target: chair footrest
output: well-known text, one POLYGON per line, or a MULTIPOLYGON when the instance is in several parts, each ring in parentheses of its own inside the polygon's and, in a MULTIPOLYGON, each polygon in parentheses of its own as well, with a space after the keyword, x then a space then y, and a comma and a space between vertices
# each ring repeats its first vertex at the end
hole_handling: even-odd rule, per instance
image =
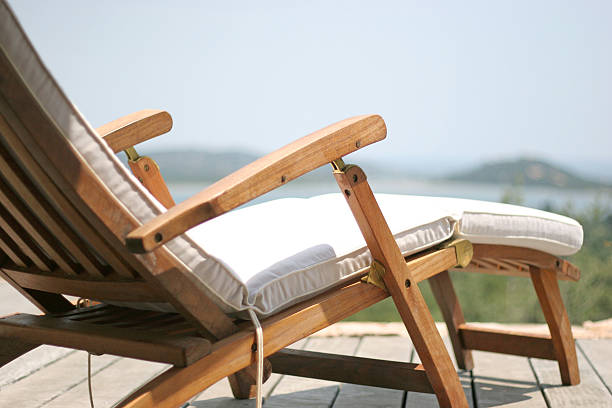
POLYGON ((485 351, 553 360, 557 359, 552 341, 550 335, 546 335, 522 333, 505 330, 501 330, 479 327, 462 323, 458 328, 459 335, 464 349, 468 349, 485 351))
POLYGON ((12 339, 27 343, 45 344, 84 350, 96 354, 109 354, 157 362, 167 363, 182 367, 189 365, 210 353, 211 343, 206 339, 197 336, 192 328, 187 325, 183 318, 176 314, 144 311, 101 305, 72 311, 59 315, 44 315, 14 314, 0 319, 0 337, 12 339))
POLYGON ((283 349, 269 357, 273 372, 283 374, 378 387, 427 393, 434 393, 425 371, 421 364, 408 363, 315 352, 289 349, 283 349))

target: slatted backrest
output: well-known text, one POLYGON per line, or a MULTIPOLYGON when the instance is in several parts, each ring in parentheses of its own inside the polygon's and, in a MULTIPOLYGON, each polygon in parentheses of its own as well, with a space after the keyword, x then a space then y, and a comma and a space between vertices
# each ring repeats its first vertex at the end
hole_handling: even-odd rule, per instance
POLYGON ((124 247, 124 237, 141 223, 109 189, 75 147, 66 133, 74 127, 89 132, 94 132, 75 110, 68 119, 59 112, 49 113, 49 99, 65 97, 34 51, 4 0, 0 0, 0 35, 2 50, 0 54, 0 227, 1 272, 16 286, 32 291, 61 293, 103 300, 169 302, 190 321, 205 332, 221 337, 235 330, 233 324, 207 296, 201 282, 164 247, 146 255, 134 255, 124 247), (43 73, 41 81, 31 72, 32 66, 43 73), (19 54, 19 47, 27 47, 26 60, 19 54), (49 98, 42 104, 41 95, 49 98))

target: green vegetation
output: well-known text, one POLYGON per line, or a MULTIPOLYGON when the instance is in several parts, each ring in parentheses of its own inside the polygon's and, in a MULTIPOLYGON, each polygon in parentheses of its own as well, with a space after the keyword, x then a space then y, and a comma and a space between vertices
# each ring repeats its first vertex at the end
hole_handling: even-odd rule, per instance
MULTIPOLYGON (((567 258, 581 269, 583 277, 577 282, 560 282, 561 290, 572 324, 580 324, 587 320, 596 321, 612 317, 612 200, 601 198, 585 210, 577 211, 570 205, 560 209, 549 208, 544 209, 572 217, 583 225, 585 238, 583 247, 579 253, 567 258)), ((525 278, 496 276, 455 271, 451 275, 467 321, 508 322, 544 322, 531 281, 525 278)), ((390 298, 349 318, 353 321, 399 321, 400 319, 390 298)), ((443 320, 427 282, 421 282, 420 288, 436 320, 443 320)), ((522 195, 519 188, 515 187, 504 195, 506 199, 512 198, 519 205, 522 195)))

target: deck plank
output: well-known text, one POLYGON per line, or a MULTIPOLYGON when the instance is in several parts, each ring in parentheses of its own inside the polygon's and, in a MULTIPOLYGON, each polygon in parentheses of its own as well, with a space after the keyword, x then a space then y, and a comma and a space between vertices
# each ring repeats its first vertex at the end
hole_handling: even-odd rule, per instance
MULTIPOLYGON (((329 408, 335 400, 339 390, 340 385, 338 382, 298 377, 285 375, 278 384, 271 394, 266 400, 266 407, 270 408, 305 407, 329 408)), ((359 342, 359 338, 353 337, 320 338, 314 337, 309 339, 304 349, 313 351, 351 355, 355 353, 359 342)))
MULTIPOLYGON (((351 384, 342 384, 333 408, 352 408, 357 406, 380 407, 400 407, 404 397, 404 392, 399 390, 395 390, 351 384)), ((385 337, 365 336, 359 345, 356 355, 362 357, 409 362, 411 358, 413 347, 409 338, 396 336, 390 337, 385 337)))
POLYGON ((612 407, 612 396, 601 380, 589 364, 584 355, 579 349, 577 354, 581 380, 581 384, 574 386, 562 386, 557 362, 555 361, 536 359, 530 359, 539 382, 542 388, 550 408, 557 408, 566 407, 570 408, 585 407, 594 408, 605 407, 609 408, 612 407))
POLYGON ((74 350, 60 347, 48 346, 41 346, 32 350, 0 368, 0 390, 7 386, 24 378, 50 364, 74 352, 74 350))
MULTIPOLYGON (((404 408, 410 408, 415 407, 430 408, 439 407, 439 406, 436 396, 432 394, 413 392, 407 392, 404 408)), ((467 399, 468 403, 471 408, 474 408, 472 392, 472 383, 471 372, 462 370, 459 373, 459 378, 467 399)), ((451 357, 454 366, 457 369, 456 361, 450 340, 447 334, 446 327, 439 329, 445 345, 451 357)), ((416 351, 413 355, 412 362, 419 363, 420 359, 416 351)))
MULTIPOLYGON (((4 387, 1 392, 2 406, 13 407, 38 407, 51 402, 74 387, 85 381, 87 377, 87 352, 74 352, 63 358, 58 360, 40 370, 35 372, 19 381, 4 387)), ((120 359, 120 357, 105 355, 92 359, 92 371, 96 372, 120 359)), ((81 401, 81 406, 87 406, 88 399, 81 401)))
POLYGON ((473 373, 474 377, 474 389, 479 408, 486 407, 496 407, 500 406, 516 408, 546 408, 546 402, 527 358, 481 351, 473 351, 474 365, 473 373))
POLYGON ((598 375, 604 383, 611 394, 612 392, 612 339, 583 339, 578 341, 579 346, 591 364, 595 369, 598 375))
MULTIPOLYGON (((233 396, 228 380, 224 378, 195 397, 190 403, 189 407, 206 408, 230 408, 255 407, 255 400, 236 400, 233 396)), ((282 375, 273 373, 268 380, 264 383, 262 392, 265 398, 269 395, 283 377, 282 375)), ((290 348, 297 349, 303 349, 309 339, 303 339, 289 346, 290 348)))
MULTIPOLYGON (((96 361, 101 356, 92 356, 92 391, 95 407, 109 407, 160 372, 167 369, 169 365, 125 358, 120 358, 95 373, 96 361)), ((70 389, 44 406, 44 408, 80 408, 88 406, 89 402, 88 384, 85 378, 81 383, 70 389)), ((87 353, 79 352, 85 359, 87 353)))

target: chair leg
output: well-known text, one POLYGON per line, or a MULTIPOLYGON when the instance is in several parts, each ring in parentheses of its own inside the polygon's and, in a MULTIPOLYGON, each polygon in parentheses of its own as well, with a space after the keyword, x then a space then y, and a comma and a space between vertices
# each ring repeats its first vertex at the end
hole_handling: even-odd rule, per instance
POLYGON ((345 166, 343 162, 338 161, 334 163, 334 175, 343 193, 374 259, 378 261, 385 269, 383 280, 407 329, 441 407, 468 407, 468 403, 457 374, 430 312, 417 284, 403 257, 369 186, 365 174, 358 166, 345 166))
POLYGON ((560 370, 563 385, 575 385, 580 383, 580 378, 576 353, 575 344, 569 320, 560 292, 555 271, 532 267, 530 270, 530 275, 549 328, 550 334, 560 370))
POLYGON ((39 344, 23 343, 17 342, 13 339, 4 338, 0 338, 0 367, 5 365, 24 354, 39 346, 39 344))
POLYGON ((466 323, 459 301, 457 297, 448 271, 444 271, 432 277, 428 280, 434 296, 440 308, 448 330, 450 339, 452 344, 458 367, 465 370, 471 370, 474 366, 471 350, 465 349, 459 334, 459 326, 466 323))
MULTIPOLYGON (((245 399, 254 398, 256 395, 256 384, 257 368, 256 364, 254 364, 227 377, 233 394, 236 399, 245 399)), ((265 383, 272 373, 272 366, 267 357, 264 361, 264 371, 263 382, 265 383)))

